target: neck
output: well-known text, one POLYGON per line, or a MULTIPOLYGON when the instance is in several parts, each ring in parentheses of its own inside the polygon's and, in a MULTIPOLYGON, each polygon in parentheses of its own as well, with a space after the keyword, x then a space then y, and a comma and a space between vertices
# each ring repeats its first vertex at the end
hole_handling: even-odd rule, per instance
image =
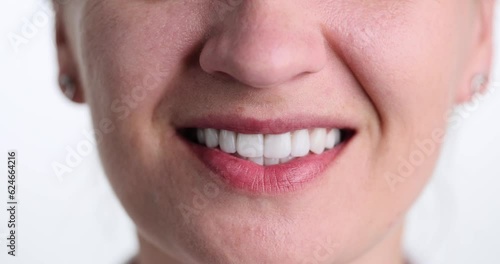
MULTIPOLYGON (((397 225, 386 236, 363 255, 350 263, 341 263, 344 264, 371 264, 375 263, 394 264, 402 264, 406 263, 404 257, 403 251, 401 246, 402 242, 403 231, 404 229, 402 224, 397 225)), ((185 263, 175 259, 160 250, 154 245, 152 244, 139 234, 138 236, 140 248, 139 253, 135 260, 130 264, 166 264, 164 263, 173 264, 192 264, 190 263, 185 263)))

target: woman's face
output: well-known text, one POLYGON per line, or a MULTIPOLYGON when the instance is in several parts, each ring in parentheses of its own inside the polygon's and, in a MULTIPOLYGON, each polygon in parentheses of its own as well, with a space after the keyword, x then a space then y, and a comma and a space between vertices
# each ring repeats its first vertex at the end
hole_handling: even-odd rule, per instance
MULTIPOLYGON (((448 112, 455 103, 467 100, 471 78, 475 73, 488 71, 490 51, 489 20, 491 3, 468 0, 430 0, 408 1, 395 0, 227 1, 182 0, 154 1, 87 0, 67 2, 59 12, 59 60, 62 71, 77 77, 80 98, 90 106, 99 141, 99 149, 105 170, 115 191, 137 226, 142 245, 150 254, 181 263, 363 263, 369 255, 398 243, 404 214, 430 177, 437 159, 448 112), (262 166, 241 156, 196 144, 196 128, 235 131, 237 153, 260 156, 269 151, 294 153, 309 138, 309 147, 320 144, 324 130, 342 129, 342 142, 331 150, 298 158, 282 164, 262 166), (286 133, 308 128, 301 140, 297 133, 286 133), (239 144, 253 143, 250 153, 239 144), (287 140, 297 139, 288 149, 287 140), (281 137, 268 136, 284 133, 281 137)), ((204 135, 206 143, 211 136, 209 132, 204 135)))

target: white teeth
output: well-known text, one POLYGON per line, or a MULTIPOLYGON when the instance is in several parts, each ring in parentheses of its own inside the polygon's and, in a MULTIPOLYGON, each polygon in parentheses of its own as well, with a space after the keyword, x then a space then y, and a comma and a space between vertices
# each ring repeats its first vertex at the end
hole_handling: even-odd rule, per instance
POLYGON ((198 143, 203 144, 205 144, 205 137, 204 130, 202 129, 197 129, 197 135, 198 143))
POLYGON ((215 148, 217 147, 219 143, 218 134, 218 130, 214 129, 205 129, 205 142, 207 147, 211 148, 215 148))
POLYGON ((276 165, 280 163, 280 159, 276 158, 264 158, 264 165, 268 166, 272 165, 276 165))
POLYGON ((294 157, 289 156, 285 158, 281 158, 280 161, 281 164, 284 163, 288 162, 294 159, 294 157))
POLYGON ((262 157, 264 153, 264 146, 263 142, 264 136, 261 134, 238 134, 236 144, 237 153, 242 156, 252 158, 258 157, 262 157))
POLYGON ((234 132, 229 131, 225 130, 221 130, 219 136, 219 145, 222 151, 226 152, 231 154, 236 153, 236 133, 234 132))
POLYGON ((329 131, 326 137, 326 147, 327 149, 331 149, 337 145, 339 142, 340 144, 341 136, 340 130, 336 129, 333 129, 329 131))
POLYGON ((259 165, 264 165, 264 158, 262 157, 258 157, 254 158, 249 158, 247 159, 259 165))
POLYGON ((323 153, 325 149, 326 139, 326 129, 322 128, 316 128, 311 131, 310 136, 310 151, 316 154, 320 154, 323 153))
POLYGON ((288 156, 289 157, 279 159, 273 158, 255 157, 257 158, 247 158, 248 160, 253 162, 259 165, 264 165, 268 166, 286 163, 294 159, 294 157, 288 156))
POLYGON ((267 158, 277 159, 284 158, 289 156, 291 152, 291 136, 289 132, 287 133, 279 134, 275 135, 273 134, 265 135, 264 140, 264 157, 267 158))
POLYGON ((294 157, 301 157, 306 156, 309 152, 310 148, 310 144, 309 133, 307 129, 302 129, 304 130, 298 130, 293 132, 291 138, 291 155, 294 157))
POLYGON ((302 157, 306 156, 310 153, 319 154, 336 146, 341 142, 341 130, 337 129, 332 129, 328 130, 324 128, 305 129, 279 134, 270 134, 266 135, 260 134, 239 134, 235 132, 224 130, 208 129, 197 129, 196 136, 199 143, 205 145, 210 148, 218 148, 222 151, 253 162, 260 165, 273 165, 285 163, 290 161, 297 157, 302 157))

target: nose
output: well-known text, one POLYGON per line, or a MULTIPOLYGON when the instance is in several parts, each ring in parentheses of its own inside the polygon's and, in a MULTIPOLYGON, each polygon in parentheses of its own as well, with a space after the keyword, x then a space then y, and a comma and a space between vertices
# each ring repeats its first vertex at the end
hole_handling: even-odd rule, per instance
POLYGON ((200 56, 200 66, 206 72, 213 75, 226 75, 246 85, 257 88, 275 87, 307 74, 319 72, 324 66, 326 62, 326 43, 321 32, 319 24, 315 26, 309 15, 305 11, 289 1, 243 1, 214 26, 213 34, 209 36, 202 49, 200 56))

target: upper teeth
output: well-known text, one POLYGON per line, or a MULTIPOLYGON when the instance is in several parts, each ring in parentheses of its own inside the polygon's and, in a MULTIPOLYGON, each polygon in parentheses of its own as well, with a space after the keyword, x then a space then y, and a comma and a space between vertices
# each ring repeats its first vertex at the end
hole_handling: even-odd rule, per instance
POLYGON ((208 129, 197 129, 197 139, 200 144, 204 144, 210 148, 219 148, 224 152, 231 154, 237 153, 241 157, 262 165, 273 165, 287 162, 296 157, 302 157, 307 155, 311 152, 319 155, 327 149, 332 149, 341 142, 341 133, 339 129, 332 129, 328 130, 324 128, 305 129, 279 134, 248 134, 238 133, 230 131, 207 128, 208 129))

